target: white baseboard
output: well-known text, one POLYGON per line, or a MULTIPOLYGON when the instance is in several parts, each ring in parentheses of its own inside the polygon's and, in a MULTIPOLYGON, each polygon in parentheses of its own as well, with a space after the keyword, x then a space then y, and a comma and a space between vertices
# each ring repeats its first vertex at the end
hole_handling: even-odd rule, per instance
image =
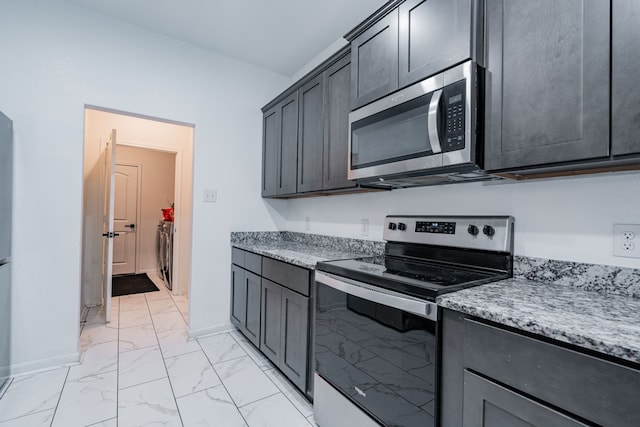
POLYGON ((13 376, 20 375, 37 373, 37 372, 49 370, 65 366, 73 365, 79 363, 80 357, 80 352, 76 352, 70 354, 51 358, 15 364, 11 365, 10 369, 13 376))
POLYGON ((219 325, 212 327, 197 329, 189 329, 188 333, 190 339, 194 339, 208 335, 232 331, 235 327, 230 323, 224 323, 226 324, 219 325))

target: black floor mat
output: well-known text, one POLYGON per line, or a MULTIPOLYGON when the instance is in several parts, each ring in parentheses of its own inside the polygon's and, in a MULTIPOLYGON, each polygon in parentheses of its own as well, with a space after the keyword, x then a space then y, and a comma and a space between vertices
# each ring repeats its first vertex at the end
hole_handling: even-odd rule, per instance
POLYGON ((155 291, 160 291, 151 280, 146 273, 144 274, 127 275, 119 276, 114 276, 112 279, 112 297, 155 291))

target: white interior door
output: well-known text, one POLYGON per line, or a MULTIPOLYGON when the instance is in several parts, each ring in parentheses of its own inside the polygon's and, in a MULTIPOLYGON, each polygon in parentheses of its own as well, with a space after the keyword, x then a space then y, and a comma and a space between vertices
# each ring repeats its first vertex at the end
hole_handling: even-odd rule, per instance
POLYGON ((105 311, 105 321, 109 323, 111 308, 112 282, 113 240, 115 236, 114 227, 114 198, 115 176, 115 160, 116 130, 112 129, 105 153, 105 170, 103 208, 103 264, 102 285, 103 283, 103 304, 105 311))
POLYGON ((135 165, 131 165, 115 164, 115 189, 114 212, 114 230, 117 235, 113 240, 113 274, 132 274, 136 272, 136 253, 137 225, 138 191, 139 167, 135 165))

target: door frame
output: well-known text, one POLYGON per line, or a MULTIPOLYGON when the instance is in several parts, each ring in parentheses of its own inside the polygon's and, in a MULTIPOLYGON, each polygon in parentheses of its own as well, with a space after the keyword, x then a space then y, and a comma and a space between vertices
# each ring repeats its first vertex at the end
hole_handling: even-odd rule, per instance
MULTIPOLYGON (((89 173, 87 159, 92 159, 99 144, 98 152, 103 149, 101 136, 99 141, 93 141, 89 136, 89 130, 93 127, 87 119, 87 111, 114 115, 113 122, 127 122, 132 119, 137 119, 165 124, 178 126, 188 131, 185 138, 173 141, 121 140, 117 141, 118 145, 123 145, 149 149, 175 154, 175 168, 174 183, 175 205, 177 214, 175 224, 177 232, 174 236, 174 273, 175 285, 172 292, 176 294, 181 293, 190 293, 191 281, 191 255, 192 229, 194 201, 193 172, 195 145, 195 125, 187 123, 97 106, 89 104, 84 104, 83 109, 85 116, 84 141, 84 171, 89 173)), ((92 306, 100 304, 96 299, 96 294, 101 294, 101 284, 96 284, 93 278, 95 267, 92 260, 92 247, 96 241, 92 238, 93 233, 86 235, 85 231, 86 217, 83 221, 83 258, 81 271, 80 294, 81 305, 78 315, 79 320, 84 306, 92 306)), ((85 190, 87 183, 86 178, 83 182, 83 219, 87 205, 85 190)), ((110 122, 109 130, 113 127, 119 127, 110 122)))
MULTIPOLYGON (((136 212, 136 235, 135 252, 134 275, 139 273, 138 265, 139 267, 140 247, 140 241, 138 231, 140 230, 139 226, 141 221, 141 199, 142 181, 141 183, 142 175, 142 169, 143 165, 141 163, 131 162, 126 162, 118 161, 116 156, 115 166, 121 165, 124 166, 131 166, 137 168, 137 183, 136 212)), ((116 145, 116 154, 118 146, 124 144, 118 143, 116 145)), ((115 195, 115 189, 114 192, 115 195)))

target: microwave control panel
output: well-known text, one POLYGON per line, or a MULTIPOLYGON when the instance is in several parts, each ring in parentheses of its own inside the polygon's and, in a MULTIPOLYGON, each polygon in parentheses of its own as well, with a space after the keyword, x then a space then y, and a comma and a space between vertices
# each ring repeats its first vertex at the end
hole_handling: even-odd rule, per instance
POLYGON ((445 110, 445 127, 442 147, 442 151, 445 152, 460 150, 465 148, 465 127, 466 85, 465 79, 445 87, 443 91, 443 95, 445 110))

